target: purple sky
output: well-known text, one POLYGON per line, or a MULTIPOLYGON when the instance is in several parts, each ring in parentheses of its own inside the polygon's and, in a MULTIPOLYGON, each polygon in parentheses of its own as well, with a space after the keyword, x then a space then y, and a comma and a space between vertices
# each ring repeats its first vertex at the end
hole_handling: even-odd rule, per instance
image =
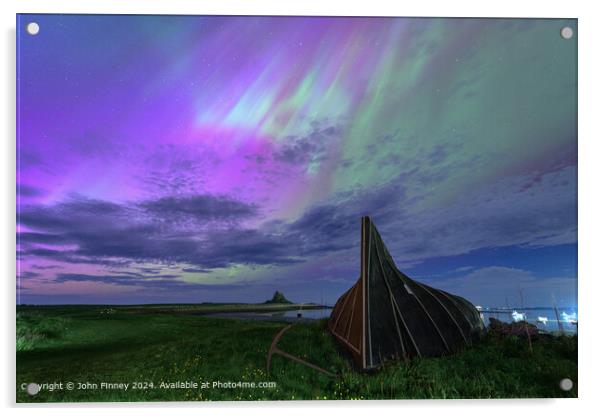
POLYGON ((372 216, 399 267, 411 277, 492 307, 518 303, 519 288, 524 291, 526 304, 576 306, 576 210, 576 39, 564 40, 558 33, 564 25, 577 26, 573 20, 431 19, 359 18, 20 15, 18 19, 18 301, 22 303, 122 303, 231 301, 264 301, 277 289, 296 301, 334 302, 358 277, 360 216, 372 216), (24 27, 33 20, 41 24, 38 36, 27 35, 24 27))

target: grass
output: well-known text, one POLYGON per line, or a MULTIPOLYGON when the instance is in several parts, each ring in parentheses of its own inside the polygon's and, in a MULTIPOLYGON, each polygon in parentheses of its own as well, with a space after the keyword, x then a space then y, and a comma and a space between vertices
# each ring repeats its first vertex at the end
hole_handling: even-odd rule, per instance
POLYGON ((82 306, 42 307, 18 307, 17 316, 17 400, 21 402, 244 400, 455 398, 577 397, 577 337, 545 337, 534 341, 531 355, 524 340, 513 338, 499 340, 487 336, 480 344, 453 356, 412 360, 408 365, 397 361, 372 374, 354 372, 348 359, 325 329, 325 320, 296 325, 282 337, 279 347, 340 375, 334 379, 279 356, 274 357, 271 375, 265 372, 267 351, 274 336, 287 323, 221 319, 184 313, 169 312, 165 308, 82 306), (88 383, 131 383, 128 391, 103 389, 43 390, 36 396, 29 396, 19 386, 28 382, 45 383, 57 382, 88 383), (210 388, 213 381, 229 382, 275 382, 275 388, 210 388), (198 389, 159 389, 160 382, 195 381, 200 384, 198 389), (569 392, 561 391, 557 384, 564 377, 572 379, 576 386, 569 392), (152 382, 154 388, 132 390, 132 382, 152 382), (200 388, 205 381, 209 388, 200 388))

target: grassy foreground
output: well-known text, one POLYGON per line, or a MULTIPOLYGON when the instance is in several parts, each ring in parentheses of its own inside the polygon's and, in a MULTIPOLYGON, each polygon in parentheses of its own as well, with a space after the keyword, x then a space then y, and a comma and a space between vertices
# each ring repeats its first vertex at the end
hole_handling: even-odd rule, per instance
POLYGON ((142 307, 65 306, 61 307, 18 307, 17 315, 17 402, 245 400, 457 398, 562 397, 577 397, 577 337, 543 338, 533 342, 533 355, 529 351, 525 341, 515 338, 500 340, 485 338, 480 344, 453 356, 413 360, 409 364, 394 363, 373 374, 361 374, 352 369, 350 363, 325 329, 325 320, 296 325, 284 335, 279 345, 281 349, 299 356, 342 376, 332 378, 278 356, 274 356, 272 374, 266 374, 266 355, 273 337, 287 323, 213 318, 142 307), (62 388, 51 391, 44 389, 34 396, 28 395, 20 386, 29 383, 62 383, 62 388), (128 391, 100 388, 103 383, 129 383, 128 391), (559 388, 559 381, 567 377, 573 380, 574 388, 566 393, 559 388), (159 383, 198 382, 194 389, 159 383), (250 388, 250 382, 273 382, 272 387, 250 388), (67 390, 66 385, 74 382, 74 390, 67 390), (240 387, 228 386, 227 382, 240 383, 240 387), (223 382, 221 387, 213 386, 216 381, 223 382), (132 389, 137 381, 139 389, 132 389))

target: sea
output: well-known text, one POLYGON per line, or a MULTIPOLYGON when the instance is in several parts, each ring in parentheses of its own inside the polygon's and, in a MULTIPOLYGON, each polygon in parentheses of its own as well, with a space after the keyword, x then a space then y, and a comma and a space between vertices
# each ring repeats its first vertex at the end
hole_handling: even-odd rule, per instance
POLYGON ((480 312, 485 325, 488 326, 490 322, 489 318, 494 318, 506 323, 521 321, 526 321, 537 326, 541 330, 551 332, 577 333, 578 323, 578 317, 577 308, 557 308, 558 317, 555 309, 551 307, 530 307, 528 308, 481 308, 480 312))
POLYGON ((206 316, 236 319, 260 320, 277 321, 283 321, 290 322, 328 318, 331 314, 332 308, 328 307, 317 309, 290 310, 282 311, 258 312, 226 312, 209 314, 206 316))
MULTIPOLYGON (((507 323, 524 320, 535 325, 543 331, 554 332, 577 333, 577 308, 558 308, 558 315, 559 319, 556 318, 556 313, 553 307, 538 307, 536 308, 511 308, 507 309, 495 308, 480 308, 481 317, 487 327, 490 322, 489 318, 491 317, 507 323)), ((292 322, 328 318, 332 312, 332 308, 326 307, 319 309, 311 309, 263 312, 228 312, 209 314, 210 316, 223 318, 238 319, 281 321, 292 322)))

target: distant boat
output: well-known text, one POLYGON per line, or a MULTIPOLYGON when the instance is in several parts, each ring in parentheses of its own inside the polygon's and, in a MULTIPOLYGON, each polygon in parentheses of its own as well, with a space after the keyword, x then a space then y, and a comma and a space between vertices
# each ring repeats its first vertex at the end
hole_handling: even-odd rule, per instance
POLYGON ((575 313, 568 314, 565 312, 563 312, 561 313, 562 321, 575 325, 577 324, 577 314, 575 313))
POLYGON ((526 313, 520 313, 514 310, 512 313, 512 317, 514 321, 515 322, 526 321, 526 313))
POLYGON ((543 323, 541 324, 547 325, 548 319, 547 317, 543 316, 538 316, 537 321, 539 323, 543 323))

